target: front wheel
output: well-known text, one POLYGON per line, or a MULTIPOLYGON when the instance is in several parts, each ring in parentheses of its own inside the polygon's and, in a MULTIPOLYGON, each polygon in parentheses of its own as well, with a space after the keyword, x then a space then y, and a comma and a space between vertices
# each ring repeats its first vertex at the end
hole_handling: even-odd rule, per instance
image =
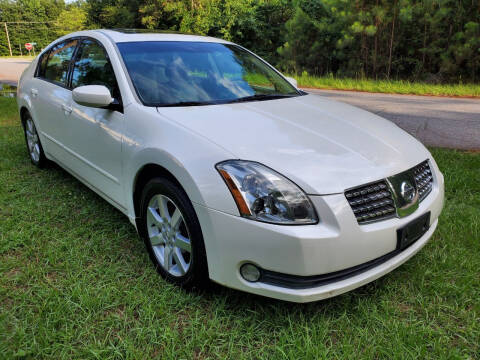
POLYGON ((187 288, 204 285, 208 282, 208 275, 206 254, 200 225, 192 205, 184 191, 176 184, 168 179, 156 178, 147 183, 143 191, 141 199, 141 206, 140 233, 144 239, 149 255, 157 270, 166 280, 187 288))
POLYGON ((40 168, 44 166, 47 160, 44 154, 43 150, 36 127, 31 116, 27 114, 24 121, 24 130, 27 147, 31 161, 34 165, 40 168))

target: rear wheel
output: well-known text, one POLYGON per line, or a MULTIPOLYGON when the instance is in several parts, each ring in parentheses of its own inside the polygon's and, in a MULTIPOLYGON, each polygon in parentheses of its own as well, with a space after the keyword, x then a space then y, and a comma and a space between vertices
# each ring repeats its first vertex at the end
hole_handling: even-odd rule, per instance
POLYGON ((27 147, 31 161, 34 165, 40 168, 44 166, 47 160, 44 154, 40 141, 36 127, 31 116, 27 113, 24 117, 24 130, 27 147))
POLYGON ((164 178, 156 178, 147 183, 142 193, 141 206, 140 233, 144 239, 149 255, 157 270, 165 279, 181 286, 189 288, 206 284, 208 280, 207 262, 204 244, 200 226, 192 205, 184 191, 176 184, 164 178))

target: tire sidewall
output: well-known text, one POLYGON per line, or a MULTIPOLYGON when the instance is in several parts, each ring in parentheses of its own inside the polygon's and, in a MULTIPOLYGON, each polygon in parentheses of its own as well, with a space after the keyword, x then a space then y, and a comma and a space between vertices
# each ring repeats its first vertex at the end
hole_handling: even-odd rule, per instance
POLYGON ((40 141, 40 137, 38 133, 38 129, 32 117, 28 112, 23 118, 23 124, 24 136, 28 154, 32 164, 40 168, 44 166, 46 159, 45 155, 44 154, 43 148, 40 141), (37 134, 39 147, 40 151, 39 156, 39 160, 37 161, 34 160, 31 155, 30 150, 28 146, 27 133, 26 134, 27 128, 27 120, 31 120, 37 134))

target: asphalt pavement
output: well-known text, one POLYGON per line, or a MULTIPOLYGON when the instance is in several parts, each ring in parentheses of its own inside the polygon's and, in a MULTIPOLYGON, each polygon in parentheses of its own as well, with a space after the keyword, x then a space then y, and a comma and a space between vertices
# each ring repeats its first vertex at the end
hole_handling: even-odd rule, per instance
MULTIPOLYGON (((426 145, 430 146, 452 148, 467 150, 480 150, 480 99, 402 95, 330 90, 304 89, 308 92, 318 94, 334 100, 344 102, 359 107, 383 117, 393 122, 417 138, 426 145)), ((29 60, 19 59, 0 59, 0 83, 16 84, 23 70, 29 64, 29 60)))
POLYGON ((356 92, 348 91, 304 89, 308 92, 318 94, 337 101, 341 101, 364 109, 392 121, 425 144, 431 146, 471 150, 480 150, 480 99, 403 95, 356 92))
POLYGON ((0 83, 6 83, 10 85, 16 85, 24 69, 30 64, 30 60, 25 59, 7 58, 0 59, 0 83))

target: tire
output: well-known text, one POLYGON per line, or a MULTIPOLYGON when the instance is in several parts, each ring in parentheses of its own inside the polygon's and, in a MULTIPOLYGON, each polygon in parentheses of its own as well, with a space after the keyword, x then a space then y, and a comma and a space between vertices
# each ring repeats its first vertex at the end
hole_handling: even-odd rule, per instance
POLYGON ((144 241, 151 260, 162 277, 168 281, 184 288, 200 288, 209 283, 207 260, 203 238, 200 225, 192 204, 183 189, 173 182, 164 178, 154 178, 147 183, 143 189, 140 202, 141 215, 139 223, 139 232, 144 241))
POLYGON ((38 134, 35 124, 30 114, 26 113, 23 117, 23 125, 26 144, 27 148, 32 164, 40 168, 44 167, 47 161, 38 134))

